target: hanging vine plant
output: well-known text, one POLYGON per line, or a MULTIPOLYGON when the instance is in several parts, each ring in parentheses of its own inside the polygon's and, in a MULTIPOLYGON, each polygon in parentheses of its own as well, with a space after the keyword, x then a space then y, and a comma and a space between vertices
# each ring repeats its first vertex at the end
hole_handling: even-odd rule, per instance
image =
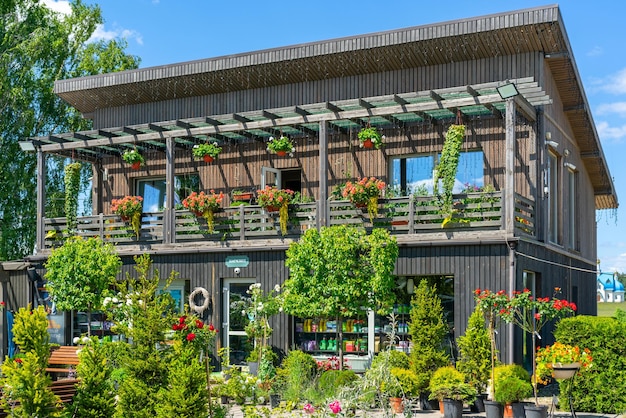
MULTIPOLYGON (((451 219, 453 201, 452 197, 463 140, 465 133, 465 125, 455 124, 450 126, 446 134, 445 140, 440 160, 435 173, 434 180, 434 188, 435 194, 438 194, 438 183, 440 179, 442 180, 443 192, 442 211, 448 221, 451 219)), ((443 227, 447 223, 444 219, 443 227)))
POLYGON ((68 229, 71 231, 75 231, 77 224, 77 220, 78 198, 80 182, 80 174, 81 164, 77 162, 66 165, 64 170, 65 178, 64 176, 65 190, 65 204, 64 206, 68 229))

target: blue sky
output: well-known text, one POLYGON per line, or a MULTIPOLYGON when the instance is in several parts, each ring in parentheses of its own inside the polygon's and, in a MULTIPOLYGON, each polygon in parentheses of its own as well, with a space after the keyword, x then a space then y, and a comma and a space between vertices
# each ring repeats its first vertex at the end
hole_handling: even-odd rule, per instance
MULTIPOLYGON (((142 57, 141 67, 149 67, 359 34, 382 31, 552 4, 544 1, 523 1, 449 0, 444 2, 419 0, 356 1, 348 0, 283 1, 149 0, 84 0, 89 4, 96 3, 100 5, 106 23, 96 31, 96 37, 106 39, 124 36, 128 42, 127 52, 142 57)), ((622 160, 626 146, 626 63, 624 38, 626 3, 610 0, 583 1, 567 0, 560 7, 579 71, 614 182, 622 205, 617 211, 598 212, 598 255, 603 271, 626 272, 626 166, 622 160)), ((66 1, 44 0, 61 11, 68 6, 66 1)))

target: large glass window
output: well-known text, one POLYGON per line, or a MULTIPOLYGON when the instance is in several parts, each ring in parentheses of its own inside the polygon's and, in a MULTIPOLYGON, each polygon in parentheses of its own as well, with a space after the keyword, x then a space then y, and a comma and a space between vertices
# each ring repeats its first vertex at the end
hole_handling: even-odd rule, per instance
MULTIPOLYGON (((434 170, 439 161, 440 154, 428 154, 423 155, 396 157, 391 158, 390 171, 390 184, 394 189, 398 189, 404 191, 408 194, 414 193, 425 194, 433 194, 434 170)), ((481 188, 484 184, 484 164, 482 151, 470 151, 460 153, 459 164, 453 193, 459 193, 469 185, 481 188)))
POLYGON ((578 173, 574 170, 568 168, 568 191, 569 195, 568 214, 568 244, 570 249, 578 250, 578 228, 577 215, 578 217, 577 199, 578 189, 577 191, 578 173))
POLYGON ((547 177, 548 191, 548 240, 553 243, 559 244, 559 199, 560 193, 558 177, 559 177, 559 159, 557 155, 551 151, 550 151, 548 155, 547 177))
MULTIPOLYGON (((150 179, 140 179, 137 183, 137 193, 144 198, 143 205, 143 212, 158 212, 164 210, 166 199, 166 185, 165 178, 154 178, 150 179)), ((191 192, 199 190, 199 176, 194 174, 194 175, 175 176, 175 193, 174 200, 175 204, 180 204, 191 192)))

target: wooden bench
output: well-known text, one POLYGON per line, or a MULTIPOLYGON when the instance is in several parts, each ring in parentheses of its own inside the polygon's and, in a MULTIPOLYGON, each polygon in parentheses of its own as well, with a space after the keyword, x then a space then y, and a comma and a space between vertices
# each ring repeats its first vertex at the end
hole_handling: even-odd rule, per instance
POLYGON ((78 347, 74 346, 60 346, 60 347, 53 349, 50 356, 46 370, 49 373, 69 373, 75 370, 79 362, 77 351, 78 347))

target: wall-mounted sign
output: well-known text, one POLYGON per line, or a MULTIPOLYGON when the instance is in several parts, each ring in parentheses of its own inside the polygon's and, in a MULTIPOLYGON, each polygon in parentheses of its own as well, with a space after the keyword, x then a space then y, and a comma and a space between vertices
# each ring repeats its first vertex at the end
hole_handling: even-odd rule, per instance
POLYGON ((227 267, 231 268, 240 267, 247 267, 249 264, 249 257, 245 255, 238 255, 236 256, 230 256, 226 257, 225 263, 227 267))

